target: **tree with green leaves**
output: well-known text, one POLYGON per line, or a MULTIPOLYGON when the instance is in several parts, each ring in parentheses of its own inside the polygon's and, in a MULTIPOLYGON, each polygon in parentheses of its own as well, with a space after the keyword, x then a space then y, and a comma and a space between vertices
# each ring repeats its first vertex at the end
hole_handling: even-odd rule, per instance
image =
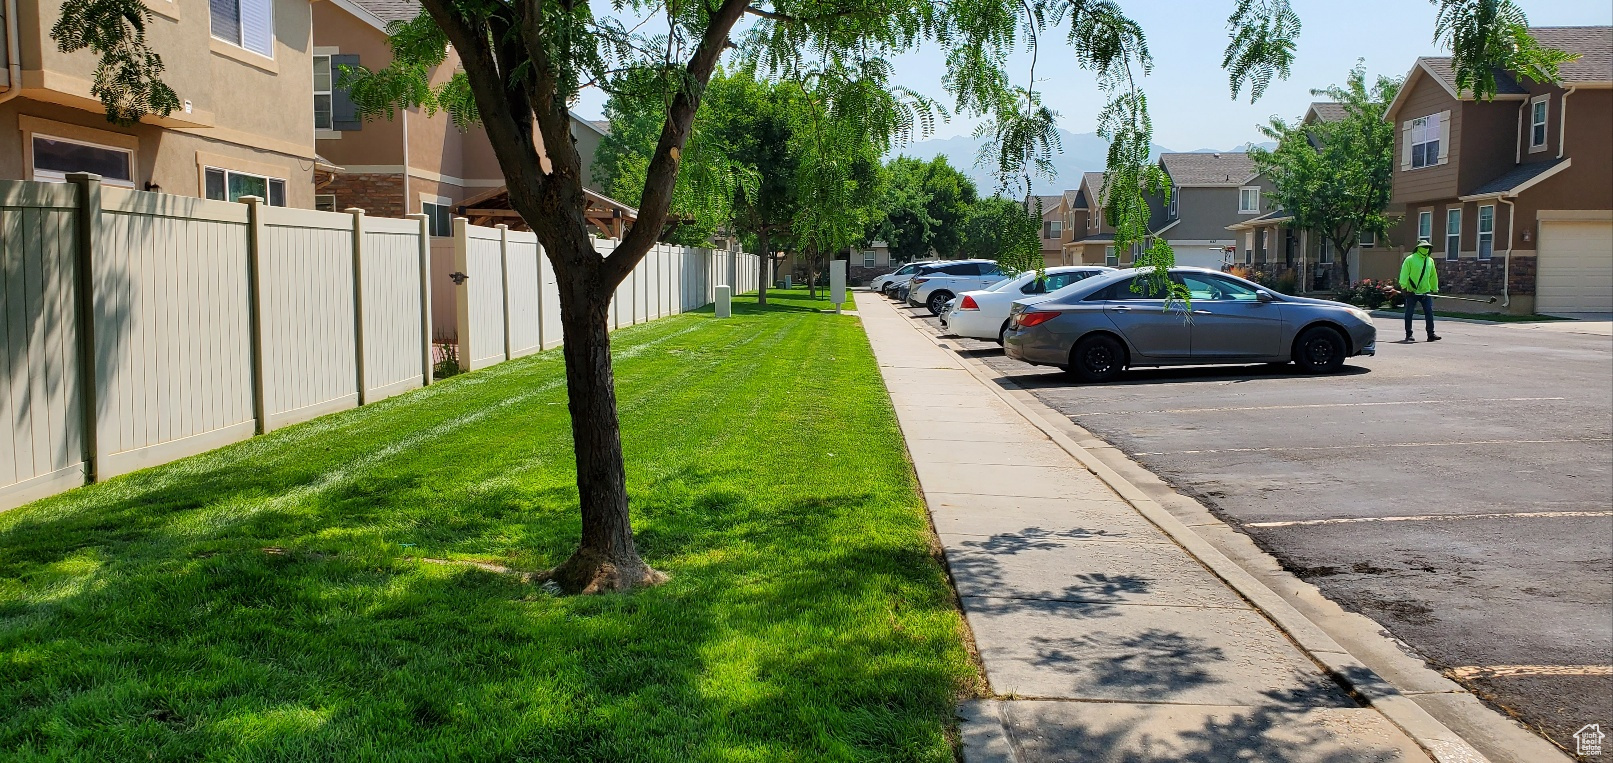
MULTIPOLYGON (((1026 43, 1040 56, 1043 42, 1063 33, 1062 66, 1091 71, 1108 99, 1098 118, 1100 134, 1109 139, 1107 218, 1117 227, 1116 246, 1142 242, 1147 234, 1146 190, 1163 182, 1147 154, 1153 133, 1141 81, 1153 65, 1144 32, 1114 0, 711 0, 662 2, 619 0, 608 7, 583 0, 421 0, 423 14, 390 27, 394 58, 354 100, 368 116, 404 107, 450 112, 458 123, 481 123, 504 174, 511 204, 540 240, 557 273, 582 529, 578 550, 547 576, 569 591, 625 590, 665 579, 639 556, 631 527, 606 318, 615 288, 655 244, 674 205, 674 192, 710 80, 725 54, 769 78, 795 82, 814 95, 815 113, 856 126, 882 149, 930 129, 940 105, 892 81, 891 59, 928 41, 944 49, 945 83, 959 113, 993 123, 1002 177, 1021 175, 1025 164, 1056 146, 1050 114, 1037 108, 1034 73, 1016 90, 1005 61, 1026 43), (600 256, 587 229, 580 157, 570 135, 570 105, 590 86, 614 95, 635 90, 661 107, 661 127, 644 170, 637 222, 609 255, 600 256), (458 64, 447 79, 433 82, 431 73, 452 62, 458 64), (622 21, 621 14, 659 18, 658 25, 622 21)), ((153 12, 140 0, 67 0, 52 35, 64 52, 87 49, 100 58, 91 85, 112 120, 127 122, 179 108, 162 81, 162 62, 143 34, 153 12)), ((1526 21, 1512 0, 1434 0, 1441 10, 1436 35, 1452 45, 1457 73, 1480 98, 1494 94, 1494 83, 1484 74, 1495 67, 1554 78, 1558 57, 1528 40, 1526 21)), ((1300 28, 1288 0, 1237 0, 1228 21, 1227 68, 1235 96, 1245 84, 1256 99, 1272 77, 1287 76, 1300 28)), ((855 163, 823 152, 835 143, 820 131, 814 145, 834 170, 814 174, 822 200, 839 199, 855 163)), ((833 210, 810 210, 795 217, 809 241, 828 242, 838 229, 833 210)), ((1144 258, 1161 281, 1174 256, 1161 241, 1144 258)), ((723 171, 705 187, 721 186, 723 171)))
POLYGON ((877 221, 871 237, 886 241, 892 254, 907 259, 923 258, 933 252, 943 257, 957 257, 963 250, 963 227, 978 196, 973 180, 950 164, 944 156, 937 156, 929 161, 899 155, 886 165, 884 200, 881 205, 886 211, 882 220, 877 221))
POLYGON ((1252 148, 1249 153, 1257 168, 1273 183, 1275 204, 1293 216, 1293 226, 1318 236, 1342 254, 1353 248, 1363 232, 1384 236, 1395 221, 1384 214, 1392 193, 1395 127, 1384 120, 1384 112, 1399 90, 1400 81, 1381 76, 1368 85, 1364 65, 1358 63, 1348 76, 1345 85, 1312 90, 1313 95, 1327 97, 1343 106, 1344 116, 1338 120, 1292 123, 1275 117, 1259 130, 1278 145, 1274 149, 1252 148))
POLYGON ((1005 253, 1021 251, 1027 238, 1036 245, 1037 257, 1041 256, 1039 214, 1034 219, 1025 213, 1024 203, 993 196, 981 199, 972 206, 962 226, 962 255, 967 258, 993 259, 1016 270, 1032 270, 1036 265, 1006 261, 1005 253))

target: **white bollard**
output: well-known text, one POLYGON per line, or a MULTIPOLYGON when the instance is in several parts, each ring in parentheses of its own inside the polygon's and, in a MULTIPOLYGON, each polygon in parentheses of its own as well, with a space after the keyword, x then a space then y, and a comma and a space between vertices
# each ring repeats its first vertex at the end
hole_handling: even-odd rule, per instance
POLYGON ((720 318, 727 318, 732 316, 732 300, 731 287, 727 285, 717 285, 715 288, 715 308, 716 316, 720 318))

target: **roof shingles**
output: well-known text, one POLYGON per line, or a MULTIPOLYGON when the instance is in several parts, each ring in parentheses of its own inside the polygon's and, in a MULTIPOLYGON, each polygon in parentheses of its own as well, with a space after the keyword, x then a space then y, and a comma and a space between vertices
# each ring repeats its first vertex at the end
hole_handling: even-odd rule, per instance
POLYGON ((1169 174, 1174 185, 1187 187, 1220 186, 1239 186, 1259 172, 1246 152, 1221 152, 1216 153, 1167 153, 1161 155, 1160 160, 1169 174))
POLYGON ((388 24, 399 21, 411 21, 421 13, 421 6, 418 0, 352 0, 352 2, 388 24))

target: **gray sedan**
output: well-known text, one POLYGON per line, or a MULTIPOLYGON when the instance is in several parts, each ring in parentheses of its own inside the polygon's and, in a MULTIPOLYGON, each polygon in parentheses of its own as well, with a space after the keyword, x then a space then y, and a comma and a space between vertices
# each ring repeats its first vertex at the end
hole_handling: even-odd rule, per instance
POLYGON ((1347 357, 1375 354, 1376 330, 1367 312, 1343 303, 1277 294, 1246 280, 1211 270, 1184 267, 1170 269, 1171 280, 1189 291, 1190 304, 1170 300, 1144 276, 1152 271, 1126 270, 1093 277, 1060 291, 1050 299, 1029 305, 1015 302, 1003 340, 1006 356, 1030 363, 1062 367, 1084 382, 1110 381, 1126 367, 1293 362, 1309 373, 1337 371, 1347 357), (1132 288, 1141 279, 1140 291, 1132 288))

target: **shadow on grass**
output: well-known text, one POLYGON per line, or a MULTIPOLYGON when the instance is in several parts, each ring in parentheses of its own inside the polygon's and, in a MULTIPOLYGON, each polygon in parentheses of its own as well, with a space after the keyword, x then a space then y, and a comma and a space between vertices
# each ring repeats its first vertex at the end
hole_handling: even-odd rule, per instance
MULTIPOLYGON (((887 407, 847 406, 847 390, 880 388, 870 357, 851 378, 819 379, 807 388, 833 392, 843 416, 780 436, 747 415, 771 416, 760 393, 799 370, 776 345, 708 367, 663 352, 638 354, 617 368, 634 381, 622 421, 633 436, 629 486, 640 548, 672 581, 632 595, 558 598, 509 577, 471 567, 420 564, 419 557, 494 559, 517 570, 541 570, 565 558, 580 535, 567 424, 554 358, 535 356, 197 457, 79 490, 0 516, 0 748, 22 759, 196 759, 213 756, 276 760, 951 760, 944 729, 955 695, 973 679, 944 577, 925 545, 921 505, 908 479, 895 489, 867 474, 908 474, 900 449, 844 450, 843 466, 779 470, 800 448, 794 438, 825 439, 850 426, 863 440, 891 424, 887 407), (856 418, 863 409, 885 411, 876 421, 856 418)), ((800 320, 767 310, 790 323, 769 326, 767 336, 832 342, 815 331, 858 330, 853 322, 800 320)), ((623 337, 622 346, 647 346, 682 329, 670 324, 623 337)), ((712 343, 709 333, 662 345, 663 350, 712 343)))

